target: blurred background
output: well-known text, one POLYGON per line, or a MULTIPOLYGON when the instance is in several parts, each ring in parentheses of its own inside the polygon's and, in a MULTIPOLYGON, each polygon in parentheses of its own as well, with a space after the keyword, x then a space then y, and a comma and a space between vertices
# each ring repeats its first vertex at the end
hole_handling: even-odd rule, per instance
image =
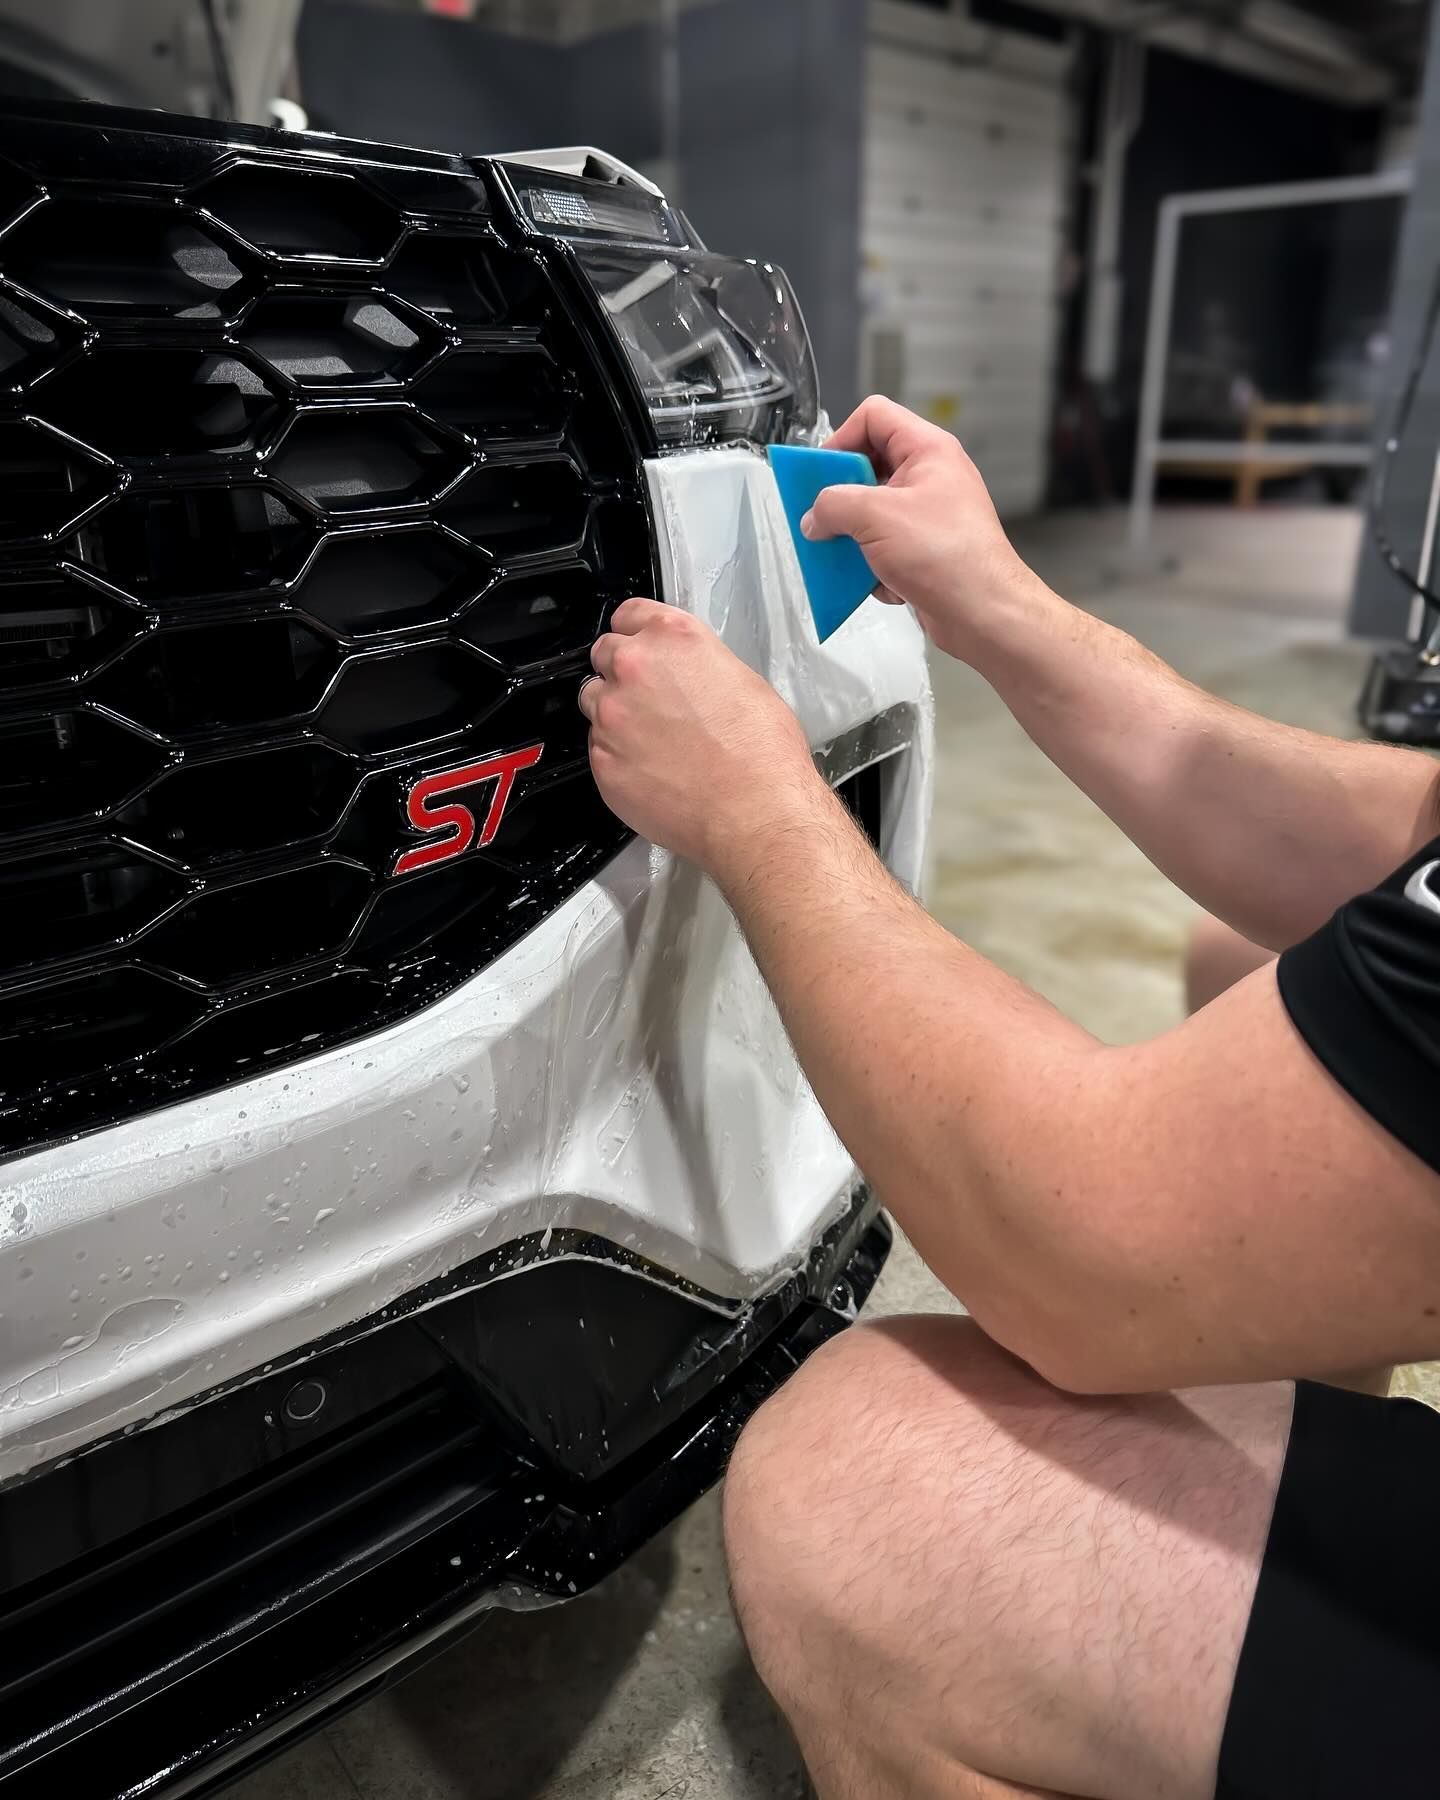
POLYGON ((1161 497, 1352 500, 1362 485, 1391 343, 1390 302, 1409 172, 1416 162, 1428 6, 1416 0, 718 0, 0 0, 0 87, 267 120, 277 96, 289 124, 469 152, 594 142, 658 180, 715 247, 784 264, 805 304, 832 416, 877 386, 964 435, 1008 516, 1126 497, 1134 477, 1161 201, 1175 194, 1385 177, 1364 199, 1274 205, 1189 219, 1180 237, 1160 424, 1166 443, 1155 471, 1161 497), (1278 458, 1244 464, 1226 446, 1258 442, 1278 458))
MULTIPOLYGON (((1372 662, 1377 643, 1399 660, 1388 697, 1440 744, 1440 673, 1397 645, 1427 625, 1370 543, 1377 521, 1404 567, 1421 570, 1440 518, 1440 366, 1428 324, 1440 266, 1440 58, 1426 58, 1436 19, 1416 0, 0 0, 0 93, 100 99, 469 152, 596 144, 659 182, 714 249, 784 265, 805 307, 832 416, 879 388, 959 434, 979 464, 1023 552, 1061 592, 1135 634, 1204 686, 1270 715, 1345 736, 1377 723, 1372 662), (1378 510, 1370 493, 1378 457, 1389 478, 1378 510), (1415 401, 1398 416, 1395 402, 1413 374, 1415 401)), ((804 1792, 797 1757, 750 1669, 730 1618, 714 1497, 595 1595, 553 1614, 504 1618, 241 1785, 242 1800, 477 1800, 478 1796, 762 1800, 804 1792)), ((1109 1041, 1136 1039, 1176 1023, 1193 908, 1037 753, 969 670, 936 659, 938 782, 930 904, 943 921, 1109 1041)), ((877 1311, 953 1306, 902 1245, 882 1282, 877 1311)))

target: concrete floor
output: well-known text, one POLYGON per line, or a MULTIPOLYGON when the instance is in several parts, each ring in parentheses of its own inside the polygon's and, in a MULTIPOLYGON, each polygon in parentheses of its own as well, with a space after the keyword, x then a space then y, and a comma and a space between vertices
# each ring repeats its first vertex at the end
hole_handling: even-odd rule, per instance
MULTIPOLYGON (((550 1613, 496 1617, 464 1643, 240 1785, 238 1800, 784 1800, 806 1790, 789 1738, 754 1677, 729 1614, 714 1495, 593 1595, 550 1613)), ((945 923, 1109 1041, 1131 1041, 1165 1028, 1180 1017, 1180 951, 1194 909, 1035 751, 971 672, 950 663, 935 668, 940 759, 931 904, 945 923)), ((1360 535, 1358 520, 1339 511, 1183 511, 1162 516, 1157 542, 1175 566, 1116 585, 1120 520, 1080 515, 1045 521, 1023 534, 1023 550, 1053 585, 1137 634, 1199 683, 1275 717, 1349 736, 1365 657, 1340 635, 1360 535)), ((957 1308, 902 1243, 877 1292, 873 1313, 957 1308)), ((1418 1371, 1405 1381, 1422 1392, 1428 1376, 1418 1371)))

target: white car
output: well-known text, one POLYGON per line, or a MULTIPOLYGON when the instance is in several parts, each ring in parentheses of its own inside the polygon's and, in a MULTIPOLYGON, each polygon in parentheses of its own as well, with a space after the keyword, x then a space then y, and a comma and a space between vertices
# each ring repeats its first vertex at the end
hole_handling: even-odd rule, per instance
POLYGON ((931 780, 931 708, 920 632, 902 610, 869 605, 821 647, 762 446, 823 432, 809 339, 781 271, 714 255, 647 181, 592 150, 475 160, 100 108, 33 107, 0 119, 0 1327, 0 1796, 207 1791, 495 1606, 561 1600, 593 1584, 716 1479, 740 1425, 807 1352, 853 1317, 884 1261, 887 1227, 816 1102, 726 905, 696 870, 629 836, 597 799, 575 696, 609 610, 638 591, 698 612, 794 706, 822 765, 902 881, 919 881, 931 780))

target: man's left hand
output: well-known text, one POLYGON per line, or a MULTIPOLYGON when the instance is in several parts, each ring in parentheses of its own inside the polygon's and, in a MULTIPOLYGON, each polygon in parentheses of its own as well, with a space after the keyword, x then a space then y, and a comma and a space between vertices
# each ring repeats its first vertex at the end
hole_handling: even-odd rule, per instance
POLYGON ((771 809, 779 813, 818 782, 806 737, 796 717, 767 682, 738 659, 706 624, 674 607, 636 597, 617 608, 609 632, 598 639, 591 655, 596 674, 582 688, 579 705, 591 724, 590 761, 605 804, 639 834, 717 875, 735 847, 760 835, 753 829, 771 809))

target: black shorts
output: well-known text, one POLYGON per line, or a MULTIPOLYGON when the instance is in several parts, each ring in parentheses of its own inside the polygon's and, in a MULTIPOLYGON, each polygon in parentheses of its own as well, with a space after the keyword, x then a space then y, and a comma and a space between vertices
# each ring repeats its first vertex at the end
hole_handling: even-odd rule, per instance
POLYGON ((1243 1647, 1221 1754, 1218 1800, 1436 1800, 1440 1787, 1440 1414, 1414 1401, 1386 1401, 1304 1383, 1297 1388, 1292 1434, 1250 1625, 1243 1647))

